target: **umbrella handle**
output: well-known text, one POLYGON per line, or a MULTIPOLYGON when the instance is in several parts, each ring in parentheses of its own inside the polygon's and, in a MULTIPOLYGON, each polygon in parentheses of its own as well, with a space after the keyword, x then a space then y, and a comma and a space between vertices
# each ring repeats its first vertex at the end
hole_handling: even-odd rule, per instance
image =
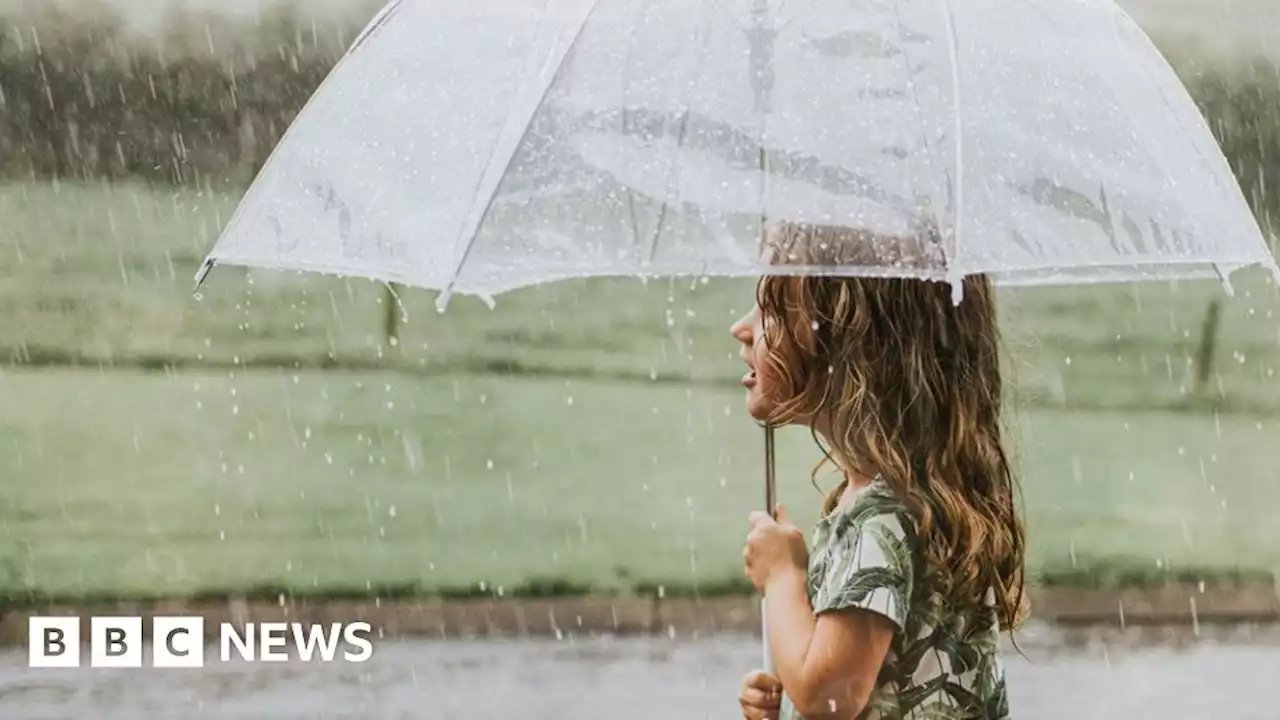
POLYGON ((761 613, 762 645, 762 667, 767 674, 774 675, 776 670, 772 654, 769 636, 767 613, 767 601, 763 598, 760 603, 761 613))
MULTIPOLYGON (((765 499, 766 511, 773 515, 776 511, 776 482, 774 444, 774 428, 773 424, 767 424, 764 429, 765 435, 765 499)), ((761 615, 763 670, 771 675, 775 672, 775 668, 770 645, 767 616, 767 601, 762 598, 760 603, 761 615)))

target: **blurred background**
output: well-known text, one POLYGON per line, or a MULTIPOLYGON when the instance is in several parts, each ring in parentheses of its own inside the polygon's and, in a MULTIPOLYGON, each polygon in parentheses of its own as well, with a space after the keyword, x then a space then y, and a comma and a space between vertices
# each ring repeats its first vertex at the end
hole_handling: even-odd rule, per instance
MULTIPOLYGON (((740 365, 727 326, 753 302, 751 283, 700 280, 567 282, 499 297, 496 310, 463 298, 438 315, 431 293, 330 278, 221 269, 198 298, 190 293, 197 266, 288 124, 375 10, 369 1, 0 0, 0 611, 53 603, 239 596, 270 598, 517 597, 602 593, 702 597, 742 593, 740 554, 747 513, 762 503, 760 433, 741 410, 740 365)), ((1138 589, 1266 588, 1272 601, 1280 559, 1280 291, 1265 272, 1238 275, 1231 298, 1216 283, 1006 292, 1002 297, 1011 384, 1010 439, 1017 453, 1030 534, 1030 562, 1037 588, 1115 592, 1138 589)), ((1270 230, 1280 213, 1280 7, 1273 0, 1130 0, 1124 2, 1165 53, 1207 115, 1259 217, 1270 230)), ((781 498, 804 521, 815 519, 820 497, 809 476, 820 455, 804 431, 780 435, 781 498)), ((0 690, 34 717, 80 717, 51 699, 33 703, 21 672, 0 690)), ((716 646, 733 664, 726 683, 705 683, 716 707, 734 712, 735 680, 755 656, 716 646)))

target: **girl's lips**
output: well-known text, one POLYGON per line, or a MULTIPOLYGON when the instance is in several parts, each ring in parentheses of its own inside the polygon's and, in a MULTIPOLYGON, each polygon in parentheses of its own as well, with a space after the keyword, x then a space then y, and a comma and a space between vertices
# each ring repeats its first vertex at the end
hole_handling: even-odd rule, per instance
POLYGON ((757 382, 756 374, 753 372, 749 372, 744 375, 740 382, 742 386, 748 389, 754 388, 757 382))

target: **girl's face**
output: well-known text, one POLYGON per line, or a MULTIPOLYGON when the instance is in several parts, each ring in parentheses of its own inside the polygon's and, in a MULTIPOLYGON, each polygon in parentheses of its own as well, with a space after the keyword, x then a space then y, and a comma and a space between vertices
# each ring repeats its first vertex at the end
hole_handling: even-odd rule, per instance
POLYGON ((740 355, 748 367, 748 371, 742 378, 741 383, 747 390, 747 411, 755 419, 762 422, 766 421, 771 417, 776 406, 775 396, 778 389, 776 379, 770 377, 767 348, 764 339, 764 331, 762 314, 758 305, 754 305, 752 310, 732 325, 730 331, 734 338, 741 344, 740 355))

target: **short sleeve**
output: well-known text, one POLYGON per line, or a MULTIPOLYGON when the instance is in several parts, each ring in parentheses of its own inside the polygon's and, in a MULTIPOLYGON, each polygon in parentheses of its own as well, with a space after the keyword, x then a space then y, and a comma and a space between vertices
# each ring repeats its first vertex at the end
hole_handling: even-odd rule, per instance
POLYGON ((901 629, 905 627, 910 603, 914 573, 914 549, 899 514, 891 511, 879 512, 873 510, 851 513, 836 529, 830 543, 830 557, 812 600, 815 614, 855 608, 871 611, 886 617, 901 629))

